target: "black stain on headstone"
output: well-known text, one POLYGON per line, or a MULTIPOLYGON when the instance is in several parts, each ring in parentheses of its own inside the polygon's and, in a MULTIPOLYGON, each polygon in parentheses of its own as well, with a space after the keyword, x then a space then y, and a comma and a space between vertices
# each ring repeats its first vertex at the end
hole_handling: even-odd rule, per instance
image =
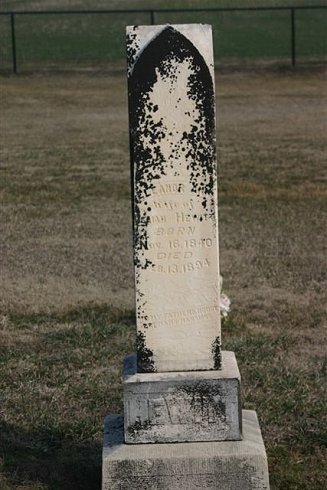
POLYGON ((154 362, 153 357, 153 352, 147 348, 146 343, 146 339, 144 333, 140 331, 137 332, 136 340, 137 362, 137 371, 141 373, 142 372, 154 372, 156 371, 154 362))
POLYGON ((213 340, 212 347, 212 352, 214 363, 214 369, 217 370, 221 369, 222 360, 221 351, 221 343, 220 338, 218 335, 214 341, 213 340))
POLYGON ((213 80, 205 60, 189 39, 169 25, 155 37, 144 49, 136 59, 135 39, 131 37, 128 43, 130 69, 128 81, 130 129, 130 147, 132 174, 132 183, 134 234, 135 266, 145 269, 153 264, 144 259, 144 252, 147 248, 147 228, 149 218, 146 210, 141 210, 140 206, 151 194, 157 180, 166 173, 166 168, 171 165, 170 158, 166 159, 161 150, 161 142, 172 129, 165 127, 163 118, 156 119, 152 116, 160 110, 160 105, 152 103, 150 96, 159 74, 162 79, 169 79, 176 82, 178 74, 177 66, 186 61, 190 67, 190 73, 184 96, 193 101, 197 113, 190 130, 181 132, 179 143, 175 145, 170 156, 174 159, 180 158, 186 161, 192 191, 197 195, 208 214, 215 220, 215 204, 214 185, 216 173, 215 158, 215 125, 213 80))
POLYGON ((203 418, 203 422, 205 422, 210 413, 215 413, 216 421, 225 422, 226 420, 226 405, 222 398, 221 388, 217 384, 200 381, 196 383, 180 385, 176 391, 182 392, 186 394, 190 397, 190 406, 196 414, 203 418))
POLYGON ((129 433, 130 437, 134 439, 141 433, 151 428, 151 422, 148 420, 146 420, 142 422, 138 420, 135 423, 129 426, 128 425, 127 432, 129 433))
POLYGON ((133 29, 134 32, 129 33, 127 37, 126 43, 127 61, 128 67, 131 67, 137 54, 139 47, 137 43, 137 33, 136 35, 137 26, 134 26, 133 29))

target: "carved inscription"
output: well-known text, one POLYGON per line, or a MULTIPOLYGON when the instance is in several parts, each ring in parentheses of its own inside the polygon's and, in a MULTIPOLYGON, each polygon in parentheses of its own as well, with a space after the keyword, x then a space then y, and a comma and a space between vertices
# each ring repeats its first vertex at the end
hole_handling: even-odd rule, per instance
POLYGON ((184 274, 210 267, 210 259, 205 255, 205 251, 217 245, 215 238, 212 234, 212 227, 207 232, 207 236, 201 233, 201 224, 212 219, 208 213, 204 213, 201 205, 193 197, 188 200, 183 199, 186 188, 185 184, 178 182, 172 182, 165 184, 159 183, 158 188, 154 186, 153 196, 145 202, 149 215, 147 227, 147 240, 143 243, 141 248, 151 252, 146 254, 152 264, 150 270, 157 273, 166 274, 184 274))
POLYGON ((213 424, 219 422, 222 431, 227 429, 226 421, 225 406, 221 403, 219 395, 215 396, 214 398, 205 396, 189 397, 179 397, 173 394, 169 395, 160 395, 154 396, 148 399, 148 408, 147 419, 151 425, 188 425, 199 424, 204 425, 213 424))
POLYGON ((204 306, 197 308, 191 308, 183 310, 172 311, 168 311, 164 313, 158 314, 149 314, 149 320, 154 327, 167 326, 167 327, 176 325, 181 324, 186 324, 192 321, 203 321, 206 319, 210 320, 212 313, 218 314, 218 308, 217 304, 212 306, 204 306))
MULTIPOLYGON (((175 371, 217 368, 212 351, 213 343, 220 337, 217 193, 216 172, 213 61, 211 30, 209 26, 143 26, 128 28, 130 128, 134 202, 134 254, 138 337, 142 338, 140 358, 150 360, 148 371, 175 371)), ((142 370, 147 370, 146 363, 142 361, 142 370)))

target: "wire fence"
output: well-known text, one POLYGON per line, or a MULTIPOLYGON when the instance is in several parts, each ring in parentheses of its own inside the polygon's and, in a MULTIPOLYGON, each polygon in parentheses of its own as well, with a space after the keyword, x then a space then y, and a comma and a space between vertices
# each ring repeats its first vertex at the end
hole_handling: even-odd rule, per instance
POLYGON ((64 69, 70 67, 107 65, 125 59, 125 25, 155 24, 206 23, 213 25, 215 58, 218 63, 226 63, 231 61, 242 62, 261 60, 276 60, 289 63, 293 66, 302 61, 324 61, 327 55, 327 6, 249 7, 238 8, 168 9, 92 10, 36 11, 0 12, 0 66, 2 70, 11 70, 15 73, 32 69, 64 69))

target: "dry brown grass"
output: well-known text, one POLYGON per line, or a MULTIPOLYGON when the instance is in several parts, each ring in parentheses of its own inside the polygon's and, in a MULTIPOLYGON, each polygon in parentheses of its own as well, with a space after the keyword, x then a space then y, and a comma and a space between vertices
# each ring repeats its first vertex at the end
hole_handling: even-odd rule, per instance
POLYGON ((87 301, 111 303, 114 298, 131 308, 133 303, 131 268, 131 230, 126 101, 123 80, 112 78, 38 78, 6 80, 3 88, 6 92, 4 107, 4 130, 2 134, 5 142, 3 163, 6 174, 2 192, 4 219, 1 232, 5 245, 2 269, 2 301, 5 308, 29 312, 54 307, 62 309, 87 301), (130 292, 126 296, 126 286, 130 292))
MULTIPOLYGON (((1 412, 5 441, 0 453, 7 488, 43 489, 74 488, 97 488, 103 416, 109 412, 121 410, 120 368, 124 352, 131 349, 134 329, 131 312, 134 308, 126 89, 125 76, 105 73, 68 75, 37 75, 3 78, 1 82, 1 211, 0 234, 1 303, 0 342, 1 412)), ((217 74, 217 85, 221 267, 226 291, 232 300, 233 313, 223 332, 224 347, 236 350, 243 378, 244 405, 258 410, 270 458, 272 489, 323 489, 324 378, 326 374, 325 345, 326 309, 326 113, 326 87, 323 73, 234 73, 217 74)))

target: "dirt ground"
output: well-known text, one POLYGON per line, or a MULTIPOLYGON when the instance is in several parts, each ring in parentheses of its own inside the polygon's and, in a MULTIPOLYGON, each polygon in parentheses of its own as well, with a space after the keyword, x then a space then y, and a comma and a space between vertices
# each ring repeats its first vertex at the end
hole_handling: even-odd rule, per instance
MULTIPOLYGON (((216 74, 218 163, 219 169, 219 211, 221 272, 224 278, 224 288, 232 302, 232 319, 226 327, 226 346, 236 351, 244 371, 244 398, 248 408, 257 408, 261 420, 273 471, 273 488, 322 489, 321 465, 315 466, 317 460, 322 461, 321 436, 323 432, 321 412, 306 412, 299 400, 305 388, 306 403, 318 406, 323 397, 322 383, 326 372, 326 255, 327 189, 326 185, 327 95, 325 73, 320 72, 226 72, 216 74), (268 390, 283 390, 276 382, 277 371, 268 371, 271 358, 276 369, 282 364, 288 382, 283 403, 275 407, 268 390), (247 338, 255 339, 250 346, 255 360, 261 348, 266 355, 257 361, 268 368, 263 382, 257 367, 246 358, 247 338), (304 456, 309 419, 317 438, 311 441, 311 453, 304 456), (303 419, 303 434, 287 437, 301 415, 303 419), (287 457, 275 450, 276 444, 292 448, 292 455, 287 457), (291 457, 295 477, 287 481, 289 461, 291 457), (287 373, 297 376, 294 391, 287 373), (295 462, 302 459, 307 467, 295 462), (319 431, 315 424, 319 416, 319 431)), ((38 318, 41 332, 49 331, 54 327, 42 325, 42 314, 63 319, 67 312, 106 308, 123 312, 133 312, 134 308, 127 103, 125 74, 100 73, 40 74, 1 78, 1 211, 0 232, 1 342, 3 348, 14 350, 37 337, 36 320, 28 333, 15 318, 38 318)), ((13 424, 10 395, 4 406, 5 421, 13 424)), ((49 486, 25 486, 21 488, 56 488, 49 486)), ((120 365, 115 370, 118 384, 120 365)), ((8 377, 14 365, 2 375, 8 377)), ((101 418, 96 434, 101 434, 101 418)))

